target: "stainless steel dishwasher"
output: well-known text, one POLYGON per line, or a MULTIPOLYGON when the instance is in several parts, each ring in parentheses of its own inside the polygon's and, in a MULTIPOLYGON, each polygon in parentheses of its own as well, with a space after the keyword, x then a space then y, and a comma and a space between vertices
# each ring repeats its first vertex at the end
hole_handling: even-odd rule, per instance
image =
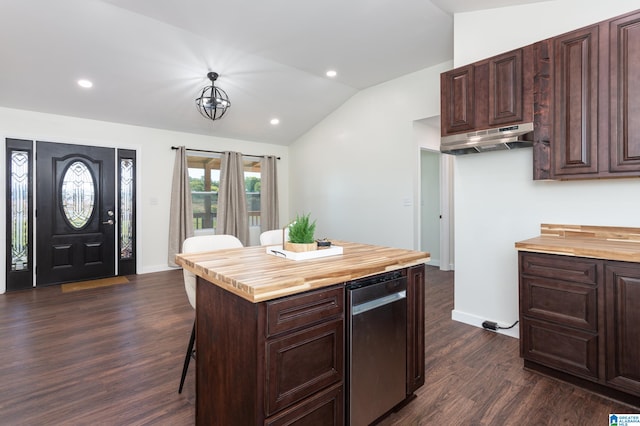
POLYGON ((406 354, 407 312, 406 293, 407 281, 402 271, 395 271, 353 281, 347 283, 347 305, 349 309, 348 321, 347 380, 349 391, 347 395, 348 412, 347 416, 348 424, 352 426, 363 426, 369 424, 406 398, 406 354))

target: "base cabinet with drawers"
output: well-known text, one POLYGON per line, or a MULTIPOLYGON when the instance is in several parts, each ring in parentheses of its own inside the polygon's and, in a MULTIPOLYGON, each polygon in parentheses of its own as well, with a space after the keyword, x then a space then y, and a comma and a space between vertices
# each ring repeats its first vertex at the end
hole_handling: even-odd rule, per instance
POLYGON ((560 373, 559 377, 640 407, 640 264, 560 255, 535 253, 519 251, 520 320, 521 324, 520 351, 526 367, 549 374, 560 373))
MULTIPOLYGON (((345 285, 340 284, 262 302, 252 303, 199 277, 197 287, 196 332, 196 425, 344 425, 346 420, 345 349, 345 285)), ((407 398, 424 383, 424 276, 425 268, 423 264, 406 268, 407 280, 407 398)))

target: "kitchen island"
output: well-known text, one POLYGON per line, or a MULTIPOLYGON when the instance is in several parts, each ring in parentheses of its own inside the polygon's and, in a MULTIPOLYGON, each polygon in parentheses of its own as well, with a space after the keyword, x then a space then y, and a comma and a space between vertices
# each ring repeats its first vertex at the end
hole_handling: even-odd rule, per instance
POLYGON ((196 424, 253 425, 316 424, 344 425, 348 384, 345 378, 345 357, 347 312, 345 308, 345 284, 356 279, 382 274, 389 271, 400 271, 407 278, 406 387, 407 399, 424 383, 424 263, 429 260, 429 253, 355 243, 334 241, 335 245, 343 247, 343 254, 310 260, 295 261, 267 253, 265 247, 250 247, 180 255, 176 257, 177 263, 198 275, 196 314, 196 424))

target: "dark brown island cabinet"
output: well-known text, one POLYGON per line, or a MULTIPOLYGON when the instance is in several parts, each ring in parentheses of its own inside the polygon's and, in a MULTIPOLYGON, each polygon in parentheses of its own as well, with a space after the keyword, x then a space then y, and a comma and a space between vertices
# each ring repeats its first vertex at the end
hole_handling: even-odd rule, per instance
MULTIPOLYGON (((597 243, 564 237, 560 245, 547 245, 552 237, 542 237, 523 248, 519 248, 520 334, 520 352, 526 368, 559 378, 630 404, 640 408, 640 260, 624 261, 558 254, 552 251, 583 254, 599 253, 601 257, 625 257, 624 243, 605 242, 613 247, 610 253, 601 252, 597 243), (616 256, 615 251, 622 247, 622 256, 616 256), (526 250, 545 251, 549 253, 531 252, 526 250)), ((636 233, 637 240, 632 243, 635 258, 640 257, 640 229, 636 233)))
POLYGON ((357 278, 375 276, 390 270, 398 271, 407 278, 406 299, 406 379, 406 403, 425 381, 424 302, 424 262, 428 260, 428 253, 349 243, 344 243, 344 255, 333 259, 293 261, 265 254, 265 247, 250 247, 213 254, 178 255, 177 262, 197 274, 196 341, 196 425, 345 425, 348 418, 346 369, 347 331, 346 283, 357 278), (247 261, 246 267, 238 267, 247 261))

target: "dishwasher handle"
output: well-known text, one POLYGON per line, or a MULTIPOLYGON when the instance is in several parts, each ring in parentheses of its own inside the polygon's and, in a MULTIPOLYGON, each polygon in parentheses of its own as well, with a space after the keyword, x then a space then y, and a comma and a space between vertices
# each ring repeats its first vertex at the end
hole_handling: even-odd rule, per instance
POLYGON ((386 296, 368 301, 361 304, 356 305, 352 306, 351 315, 355 316, 379 307, 387 305, 406 298, 406 290, 390 294, 386 296))

